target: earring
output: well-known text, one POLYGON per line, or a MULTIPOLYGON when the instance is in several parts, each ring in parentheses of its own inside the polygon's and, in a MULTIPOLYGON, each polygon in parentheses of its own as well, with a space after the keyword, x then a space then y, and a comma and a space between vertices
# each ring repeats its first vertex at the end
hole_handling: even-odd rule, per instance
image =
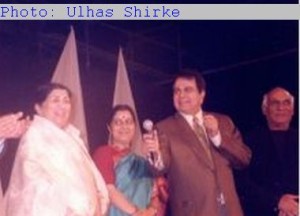
POLYGON ((113 140, 111 132, 109 130, 108 143, 109 145, 113 144, 113 140))

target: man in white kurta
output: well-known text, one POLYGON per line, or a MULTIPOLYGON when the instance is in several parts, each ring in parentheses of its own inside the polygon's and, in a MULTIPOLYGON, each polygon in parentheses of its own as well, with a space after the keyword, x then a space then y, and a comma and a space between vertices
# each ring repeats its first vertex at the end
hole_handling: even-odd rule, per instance
POLYGON ((22 138, 17 152, 10 182, 7 193, 5 194, 6 204, 5 208, 6 212, 6 216, 51 216, 98 216, 103 215, 106 211, 108 203, 108 195, 104 181, 101 175, 96 168, 82 140, 79 136, 79 131, 71 125, 69 125, 63 129, 59 128, 52 122, 45 118, 36 115, 29 128, 22 138))

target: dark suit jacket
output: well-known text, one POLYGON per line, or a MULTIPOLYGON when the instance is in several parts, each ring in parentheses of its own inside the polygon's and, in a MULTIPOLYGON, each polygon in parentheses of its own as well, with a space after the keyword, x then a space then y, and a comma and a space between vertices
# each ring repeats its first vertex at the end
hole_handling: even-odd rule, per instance
POLYGON ((249 164, 251 155, 250 149, 242 143, 242 139, 238 130, 231 121, 229 117, 211 112, 218 120, 222 141, 221 145, 218 149, 211 144, 211 149, 214 162, 214 168, 210 165, 208 157, 194 132, 183 117, 178 113, 162 121, 157 124, 161 146, 162 155, 165 166, 170 188, 170 205, 172 216, 219 216, 219 206, 216 198, 221 190, 226 198, 226 209, 229 216, 239 216, 243 215, 235 188, 232 172, 232 168, 241 168, 249 164))
POLYGON ((4 193, 8 185, 14 161, 15 155, 18 145, 18 140, 14 139, 7 139, 9 140, 5 140, 5 145, 3 150, 0 154, 0 183, 3 183, 2 184, 3 191, 4 193))
POLYGON ((255 215, 272 216, 276 216, 279 214, 276 210, 279 200, 284 193, 298 194, 298 130, 292 129, 285 131, 271 131, 266 127, 259 127, 247 134, 245 138, 246 143, 250 146, 253 151, 253 157, 250 165, 240 177, 240 185, 241 183, 240 191, 245 209, 249 216, 255 215))

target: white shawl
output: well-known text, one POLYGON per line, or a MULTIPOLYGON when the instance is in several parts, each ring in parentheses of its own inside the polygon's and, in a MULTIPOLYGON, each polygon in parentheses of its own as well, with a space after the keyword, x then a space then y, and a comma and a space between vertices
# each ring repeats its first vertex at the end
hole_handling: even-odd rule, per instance
POLYGON ((74 127, 69 125, 64 131, 47 119, 35 115, 33 122, 22 138, 17 152, 10 182, 7 193, 5 195, 5 203, 6 216, 98 216, 106 212, 108 204, 108 194, 105 183, 102 177, 91 158, 82 140, 79 136, 79 131, 74 127))

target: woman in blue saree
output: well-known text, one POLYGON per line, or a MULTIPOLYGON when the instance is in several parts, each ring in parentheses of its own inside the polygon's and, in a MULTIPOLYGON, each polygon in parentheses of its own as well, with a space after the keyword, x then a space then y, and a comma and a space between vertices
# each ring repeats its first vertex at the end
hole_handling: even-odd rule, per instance
POLYGON ((108 216, 151 216, 164 215, 162 210, 165 204, 166 198, 161 196, 161 190, 166 188, 158 187, 157 180, 152 174, 146 160, 142 157, 135 154, 131 149, 136 129, 136 119, 132 108, 127 105, 118 105, 112 109, 112 113, 108 127, 110 134, 110 144, 98 148, 94 154, 94 159, 98 168, 102 174, 106 182, 109 193, 110 201, 110 207, 108 212, 108 216))

